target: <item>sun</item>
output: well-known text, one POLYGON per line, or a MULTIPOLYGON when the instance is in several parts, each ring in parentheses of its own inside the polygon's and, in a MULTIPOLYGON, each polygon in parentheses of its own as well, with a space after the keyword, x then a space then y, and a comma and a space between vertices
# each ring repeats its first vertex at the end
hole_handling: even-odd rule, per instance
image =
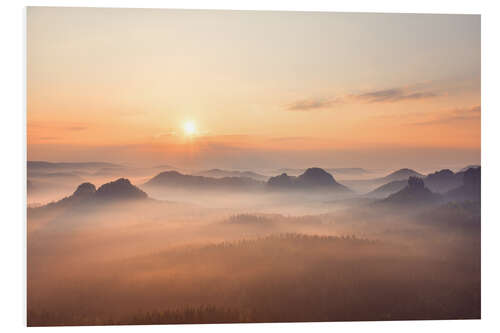
POLYGON ((189 121, 184 124, 184 131, 187 136, 192 136, 196 134, 196 127, 194 123, 195 122, 189 121))

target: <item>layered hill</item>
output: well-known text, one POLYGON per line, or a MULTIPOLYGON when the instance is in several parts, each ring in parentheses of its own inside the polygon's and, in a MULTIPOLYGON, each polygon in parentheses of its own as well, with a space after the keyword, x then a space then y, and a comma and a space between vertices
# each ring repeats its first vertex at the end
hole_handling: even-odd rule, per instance
POLYGON ((385 205, 405 207, 412 206, 418 206, 432 204, 436 204, 442 201, 442 196, 431 191, 425 186, 424 182, 421 178, 417 177, 409 177, 407 184, 404 188, 397 192, 392 194, 385 199, 378 202, 385 205))
POLYGON ((93 184, 88 182, 80 184, 75 191, 71 195, 60 200, 34 209, 38 210, 50 208, 62 208, 76 206, 83 204, 94 204, 114 202, 124 201, 143 200, 148 199, 148 195, 143 191, 132 184, 128 179, 120 178, 118 180, 104 184, 97 189, 93 184))
POLYGON ((203 171, 197 173, 196 176, 200 176, 216 178, 239 177, 245 178, 249 178, 260 181, 266 181, 269 177, 250 171, 226 170, 218 169, 211 169, 203 171))
POLYGON ((329 168, 325 170, 332 174, 337 175, 335 174, 342 175, 362 175, 367 174, 370 172, 362 168, 329 168))
POLYGON ((264 183, 248 177, 228 177, 216 178, 183 174, 177 171, 166 171, 158 174, 148 181, 143 185, 145 188, 152 187, 160 188, 181 189, 219 190, 246 190, 252 188, 262 187, 264 183))
MULTIPOLYGON (((443 169, 429 174, 422 178, 426 187, 428 187, 431 191, 439 193, 444 193, 448 191, 461 185, 462 184, 463 172, 454 173, 454 172, 448 169, 443 169)), ((372 191, 367 194, 369 196, 386 196, 390 194, 394 193, 404 188, 407 184, 407 179, 403 180, 394 180, 387 183, 379 187, 372 191)))
MULTIPOLYGON (((426 187, 432 191, 437 193, 444 194, 463 185, 464 175, 470 169, 478 169, 476 168, 470 168, 465 168, 466 171, 460 171, 455 173, 449 169, 445 169, 431 173, 422 178, 426 187)), ((384 197, 403 189, 407 184, 407 180, 396 180, 387 183, 368 193, 367 196, 378 197, 384 197)))
POLYGON ((409 177, 423 177, 423 175, 414 170, 408 168, 404 168, 395 171, 383 177, 374 178, 368 179, 355 179, 343 180, 343 183, 347 186, 357 191, 362 192, 367 192, 372 191, 378 187, 387 184, 391 182, 401 181, 400 185, 399 187, 395 186, 396 189, 400 189, 404 187, 409 177))
POLYGON ((268 187, 274 189, 287 189, 304 190, 313 189, 332 190, 344 192, 350 192, 350 190, 345 186, 337 182, 331 174, 320 168, 310 168, 298 176, 289 176, 285 173, 278 176, 272 177, 267 182, 268 187))
POLYGON ((384 177, 376 179, 377 181, 381 182, 402 180, 406 180, 410 177, 423 177, 423 175, 419 173, 414 170, 407 168, 403 168, 391 173, 388 175, 384 177))
MULTIPOLYGON (((369 171, 365 169, 357 167, 353 167, 351 168, 323 168, 323 169, 331 174, 336 175, 355 176, 359 176, 370 173, 369 172, 369 171)), ((289 175, 296 176, 300 175, 301 174, 307 170, 305 169, 283 168, 277 170, 277 172, 281 174, 285 173, 289 175)))
POLYGON ((463 184, 455 189, 451 190, 446 193, 446 197, 450 200, 455 201, 481 201, 481 167, 475 168, 470 168, 465 171, 463 175, 463 184))

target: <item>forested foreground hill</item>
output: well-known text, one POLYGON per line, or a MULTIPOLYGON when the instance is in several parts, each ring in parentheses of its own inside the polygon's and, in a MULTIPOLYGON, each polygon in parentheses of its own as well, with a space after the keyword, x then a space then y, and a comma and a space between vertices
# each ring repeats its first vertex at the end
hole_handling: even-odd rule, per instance
POLYGON ((462 252, 460 244, 439 244, 436 257, 421 253, 420 249, 350 237, 319 236, 298 234, 280 234, 256 239, 217 243, 210 245, 180 247, 155 254, 92 264, 80 269, 76 275, 74 271, 58 271, 59 284, 51 285, 44 281, 30 281, 28 292, 29 301, 28 320, 29 326, 60 325, 201 323, 222 322, 276 322, 378 320, 480 318, 480 275, 479 246, 469 246, 462 252))

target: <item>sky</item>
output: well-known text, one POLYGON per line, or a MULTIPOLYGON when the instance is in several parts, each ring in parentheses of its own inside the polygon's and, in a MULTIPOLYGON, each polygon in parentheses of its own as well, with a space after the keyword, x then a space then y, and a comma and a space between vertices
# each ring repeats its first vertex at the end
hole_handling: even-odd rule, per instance
POLYGON ((311 12, 281 12, 30 7, 27 12, 27 150, 29 160, 67 161, 103 161, 136 165, 170 164, 178 167, 251 169, 313 166, 383 168, 410 167, 421 170, 453 168, 480 163, 481 68, 480 59, 480 15, 374 14, 311 12))

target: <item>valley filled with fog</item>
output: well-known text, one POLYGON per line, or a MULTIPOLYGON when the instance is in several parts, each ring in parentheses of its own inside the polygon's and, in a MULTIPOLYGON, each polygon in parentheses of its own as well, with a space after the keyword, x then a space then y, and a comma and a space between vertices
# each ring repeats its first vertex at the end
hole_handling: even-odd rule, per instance
POLYGON ((478 165, 456 170, 446 169, 423 173, 411 169, 389 170, 369 170, 361 168, 318 168, 262 170, 183 170, 170 166, 132 167, 108 163, 57 163, 28 161, 28 226, 28 324, 32 326, 57 325, 315 321, 480 318, 481 169, 478 165))
POLYGON ((481 164, 482 159, 481 15, 406 13, 359 13, 318 11, 200 10, 156 8, 97 8, 28 6, 23 12, 25 20, 24 119, 26 170, 27 326, 236 323, 336 321, 481 319, 481 164))

